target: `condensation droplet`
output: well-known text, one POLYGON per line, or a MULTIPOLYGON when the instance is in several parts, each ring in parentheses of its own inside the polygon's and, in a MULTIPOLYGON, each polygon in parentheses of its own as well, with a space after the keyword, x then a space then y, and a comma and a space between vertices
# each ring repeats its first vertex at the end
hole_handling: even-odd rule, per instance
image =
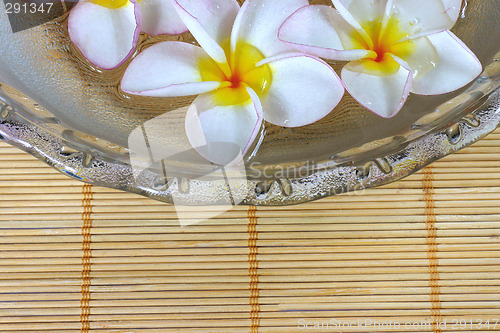
POLYGON ((188 179, 183 177, 184 178, 179 178, 178 181, 177 186, 178 184, 178 189, 179 193, 185 194, 189 193, 190 189, 190 183, 188 179))
POLYGON ((292 194, 293 188, 293 187, 290 180, 288 179, 280 179, 279 182, 282 192, 285 196, 289 196, 292 194))
POLYGON ((482 84, 491 82, 491 79, 489 77, 485 76, 481 76, 477 79, 477 83, 482 84))
POLYGON ((393 168, 391 164, 387 158, 385 157, 383 158, 375 159, 374 162, 378 169, 385 174, 389 174, 393 172, 393 168))
POLYGON ((445 131, 445 132, 447 136, 450 143, 454 145, 458 143, 462 140, 463 135, 462 134, 462 129, 460 125, 461 124, 455 124, 451 126, 445 131))
POLYGON ((3 119, 7 119, 9 117, 12 110, 12 108, 11 107, 6 105, 2 105, 0 109, 0 117, 3 119))
POLYGON ((87 153, 84 153, 82 159, 82 163, 83 167, 88 168, 90 168, 92 166, 94 159, 94 158, 91 154, 87 153))
POLYGON ((481 121, 480 120, 477 116, 473 114, 469 114, 463 118, 463 122, 471 126, 472 127, 478 127, 481 125, 481 121))

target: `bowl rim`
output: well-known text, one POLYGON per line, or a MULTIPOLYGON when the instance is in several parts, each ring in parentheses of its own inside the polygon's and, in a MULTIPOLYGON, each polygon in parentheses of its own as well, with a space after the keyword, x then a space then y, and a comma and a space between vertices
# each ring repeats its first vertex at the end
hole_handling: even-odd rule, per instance
MULTIPOLYGON (((500 52, 471 87, 450 102, 459 101, 455 104, 448 102, 443 104, 434 112, 430 112, 413 124, 407 136, 391 137, 377 140, 334 156, 328 160, 290 164, 296 176, 282 172, 279 177, 273 169, 288 170, 285 165, 266 165, 270 172, 257 168, 258 177, 251 175, 245 183, 242 204, 255 205, 287 205, 305 202, 336 194, 378 186, 400 179, 413 173, 436 160, 461 149, 477 141, 495 129, 500 123, 500 52)), ((173 197, 189 205, 226 204, 218 193, 218 189, 228 184, 220 180, 211 181, 176 177, 166 180, 151 170, 147 170, 139 177, 135 176, 126 147, 113 147, 111 143, 95 138, 95 142, 76 139, 67 134, 72 131, 47 111, 35 106, 36 102, 0 82, 0 139, 31 154, 62 173, 84 182, 136 193, 165 202, 173 203, 173 197)))

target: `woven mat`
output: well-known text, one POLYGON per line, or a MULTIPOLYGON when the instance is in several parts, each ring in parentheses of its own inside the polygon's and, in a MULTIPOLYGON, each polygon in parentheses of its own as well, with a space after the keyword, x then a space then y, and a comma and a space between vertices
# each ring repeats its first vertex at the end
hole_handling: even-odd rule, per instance
POLYGON ((440 161, 401 181, 383 187, 291 207, 239 207, 205 223, 187 227, 179 227, 172 206, 135 195, 83 184, 63 176, 30 156, 4 144, 0 144, 0 332, 395 332, 455 332, 500 331, 500 129, 480 142, 440 161))

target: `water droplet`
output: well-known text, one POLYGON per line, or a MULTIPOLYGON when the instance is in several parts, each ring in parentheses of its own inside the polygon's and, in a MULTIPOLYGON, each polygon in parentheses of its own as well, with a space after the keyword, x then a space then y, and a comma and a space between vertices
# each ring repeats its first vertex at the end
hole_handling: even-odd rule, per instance
POLYGON ((258 197, 267 195, 270 191, 274 182, 274 180, 270 181, 264 181, 257 183, 256 187, 255 188, 255 193, 258 197))
POLYGON ((168 187, 168 183, 166 179, 163 177, 159 176, 155 176, 152 186, 153 189, 158 190, 164 190, 168 187))
POLYGON ((374 161, 375 165, 379 168, 380 171, 386 174, 389 174, 393 172, 393 168, 391 164, 387 158, 385 157, 383 158, 375 159, 374 161))
POLYGON ((12 110, 12 108, 10 106, 6 105, 2 105, 0 109, 0 118, 3 119, 7 119, 9 117, 12 110))
POLYGON ((189 193, 190 189, 190 183, 188 179, 186 178, 179 178, 178 181, 177 186, 178 184, 178 191, 183 194, 185 194, 189 193))
POLYGON ((492 81, 491 80, 489 77, 485 76, 481 76, 477 79, 477 83, 482 84, 488 83, 492 81))
POLYGON ((61 146, 59 154, 65 157, 69 157, 77 153, 79 151, 71 147, 67 146, 61 146))
POLYGON ((450 143, 454 145, 458 143, 462 140, 462 129, 460 125, 461 124, 455 124, 451 126, 445 131, 445 133, 447 136, 450 143))
POLYGON ((356 177, 357 177, 359 181, 365 181, 369 178, 372 164, 373 163, 369 162, 361 166, 356 167, 355 171, 356 177))
POLYGON ((292 194, 293 188, 293 187, 290 180, 288 179, 280 179, 279 182, 282 192, 285 196, 289 196, 292 194))
POLYGON ((419 25, 417 24, 421 21, 417 18, 412 19, 409 23, 412 27, 413 26, 419 25))
POLYGON ((477 127, 481 125, 481 122, 479 118, 475 115, 473 114, 469 114, 471 115, 468 115, 463 118, 463 122, 471 126, 472 127, 477 127))
POLYGON ((84 153, 82 159, 82 163, 83 167, 88 168, 90 168, 92 166, 94 159, 94 158, 91 154, 87 153, 84 153))

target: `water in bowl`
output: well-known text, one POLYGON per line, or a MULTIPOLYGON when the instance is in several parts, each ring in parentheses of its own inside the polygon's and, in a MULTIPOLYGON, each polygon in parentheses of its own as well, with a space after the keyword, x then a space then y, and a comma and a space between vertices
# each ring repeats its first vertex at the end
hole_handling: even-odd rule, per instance
MULTIPOLYGON (((126 95, 118 89, 121 76, 127 65, 111 71, 104 71, 94 67, 84 59, 67 37, 66 14, 57 19, 31 29, 13 33, 3 7, 0 12, 0 80, 12 86, 51 112, 67 126, 77 131, 107 140, 119 146, 127 147, 129 134, 144 122, 191 103, 194 97, 171 98, 149 98, 126 95)), ((464 88, 453 93, 436 96, 421 96, 411 95, 401 112, 393 119, 383 119, 366 110, 346 94, 341 102, 327 117, 313 124, 298 128, 284 128, 264 123, 261 138, 247 158, 256 163, 267 164, 324 160, 348 149, 361 146, 371 141, 399 135, 404 136, 414 122, 427 113, 434 111, 437 106, 462 92, 464 88)), ((496 0, 464 0, 461 16, 452 31, 459 36, 486 66, 500 49, 500 2, 496 0)), ((173 116, 170 128, 172 135, 161 137, 167 147, 176 147, 176 151, 189 149, 185 140, 177 141, 176 137, 184 131, 184 118, 173 116)), ((176 40, 196 43, 190 33, 177 36, 141 37, 137 52, 159 41, 176 40)), ((314 0, 313 4, 329 4, 330 0, 314 0)))

